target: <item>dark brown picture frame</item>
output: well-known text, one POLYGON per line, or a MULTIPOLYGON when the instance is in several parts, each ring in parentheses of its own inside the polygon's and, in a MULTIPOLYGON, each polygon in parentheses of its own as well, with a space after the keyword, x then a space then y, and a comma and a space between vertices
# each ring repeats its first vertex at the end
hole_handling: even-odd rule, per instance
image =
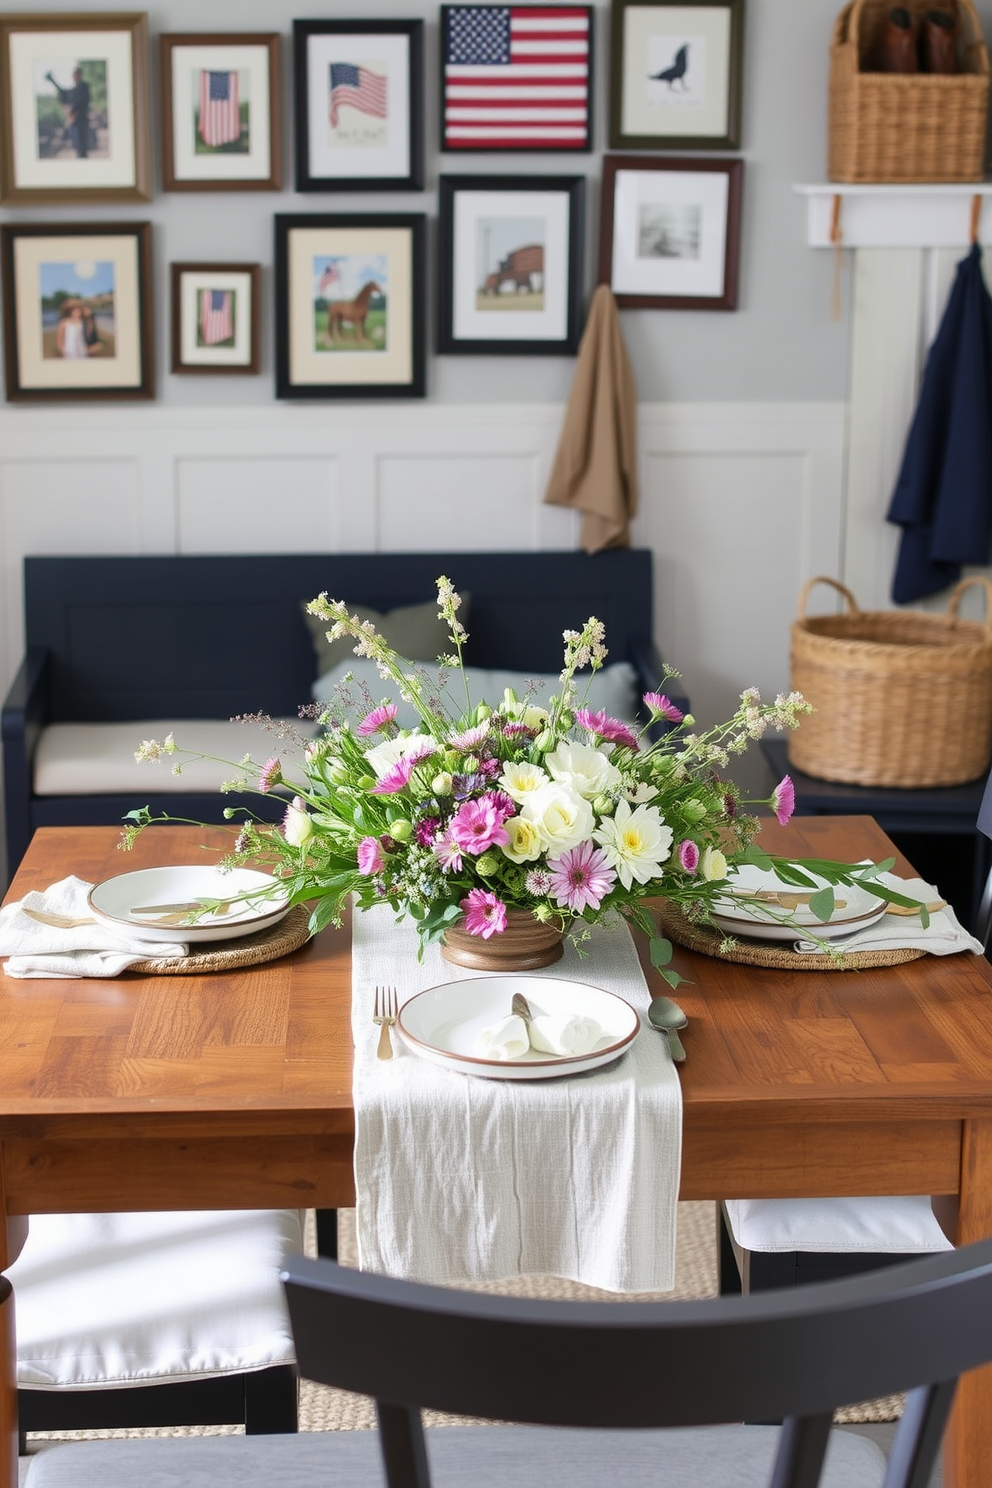
POLYGON ((170 312, 171 372, 178 375, 257 375, 260 370, 260 335, 261 265, 256 263, 184 263, 170 264, 170 312), (187 276, 247 276, 249 282, 248 327, 243 361, 221 361, 206 359, 198 361, 184 358, 183 345, 183 278, 187 276))
POLYGON ((163 187, 164 191, 277 191, 282 187, 281 91, 281 36, 277 33, 211 33, 165 33, 159 39, 159 63, 162 125, 163 187), (177 175, 176 119, 174 109, 174 78, 175 54, 183 48, 242 47, 264 48, 268 53, 268 121, 269 157, 265 174, 230 177, 177 175))
MULTIPOLYGON (((154 396, 154 366, 152 317, 151 226, 148 222, 79 223, 8 223, 0 227, 0 285, 2 291, 6 393, 8 401, 40 402, 61 401, 90 402, 96 401, 150 399, 154 396), (135 240, 135 275, 131 300, 126 303, 115 279, 112 321, 115 348, 122 347, 121 328, 125 327, 133 352, 127 357, 134 369, 134 376, 121 383, 67 378, 61 385, 55 379, 58 359, 47 356, 43 348, 41 359, 34 355, 29 342, 21 342, 24 309, 44 319, 42 300, 38 295, 38 282, 21 282, 16 250, 19 242, 33 240, 52 243, 53 263, 61 263, 59 240, 67 240, 62 253, 72 260, 79 258, 78 248, 73 254, 74 241, 85 238, 103 239, 103 251, 107 253, 107 239, 135 240), (24 366, 33 362, 34 382, 24 376, 24 366), (129 314, 133 318, 129 326, 124 318, 129 314), (50 367, 43 377, 37 371, 50 367)), ((85 362, 95 370, 108 364, 95 357, 85 362)))
MULTIPOLYGON (((736 149, 740 146, 744 24, 744 0, 611 0, 611 48, 608 139, 610 149, 679 150, 690 149, 707 150, 736 149), (665 11, 687 10, 727 12, 729 39, 726 76, 712 81, 707 77, 707 86, 719 87, 725 95, 726 128, 692 134, 666 131, 662 109, 657 131, 624 127, 625 101, 625 78, 627 71, 626 25, 628 12, 637 11, 642 26, 650 12, 656 12, 662 21, 665 11)), ((680 84, 691 74, 692 59, 691 50, 684 55, 674 54, 671 67, 649 77, 661 81, 678 97, 680 84)), ((642 56, 640 37, 637 55, 642 56)))
MULTIPOLYGON (((737 309, 740 251, 740 232, 743 162, 740 158, 691 158, 606 155, 603 164, 599 275, 598 282, 610 285, 621 309, 672 309, 733 311, 737 309), (622 280, 614 281, 614 238, 618 229, 616 219, 616 179, 619 172, 673 174, 694 173, 700 175, 716 173, 727 176, 724 251, 722 261, 722 285, 720 294, 667 292, 660 286, 658 292, 624 289, 622 280)), ((658 283, 663 286, 666 259, 659 256, 658 283)), ((630 231, 630 225, 622 222, 620 231, 630 231)), ((674 251, 670 257, 673 262, 680 255, 674 251)))
MULTIPOLYGON (((0 201, 5 205, 29 205, 146 202, 153 197, 149 117, 148 26, 146 13, 84 13, 0 15, 0 201), (52 33, 80 33, 91 31, 128 33, 131 44, 131 118, 119 128, 131 135, 133 150, 133 171, 120 183, 86 184, 89 161, 77 171, 82 184, 47 185, 43 179, 46 168, 36 159, 30 164, 36 180, 27 180, 17 162, 26 160, 23 122, 24 78, 12 76, 11 42, 18 34, 52 33)), ((74 142, 77 125, 67 104, 65 130, 74 142)), ((71 166, 65 163, 60 173, 72 176, 71 166)), ((91 135, 90 121, 86 121, 84 139, 91 135)), ((40 124, 35 116, 32 126, 40 131, 40 124)), ((76 142, 77 155, 82 147, 76 142)))

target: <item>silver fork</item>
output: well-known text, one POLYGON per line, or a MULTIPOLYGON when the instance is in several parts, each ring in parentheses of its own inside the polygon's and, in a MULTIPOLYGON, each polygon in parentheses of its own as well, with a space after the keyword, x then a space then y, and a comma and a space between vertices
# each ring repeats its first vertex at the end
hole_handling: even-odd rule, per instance
POLYGON ((377 1052, 377 1057, 381 1060, 387 1060, 393 1057, 390 1029, 395 1022, 398 1014, 398 1006, 397 993, 394 987, 376 987, 373 1020, 381 1028, 377 1052))

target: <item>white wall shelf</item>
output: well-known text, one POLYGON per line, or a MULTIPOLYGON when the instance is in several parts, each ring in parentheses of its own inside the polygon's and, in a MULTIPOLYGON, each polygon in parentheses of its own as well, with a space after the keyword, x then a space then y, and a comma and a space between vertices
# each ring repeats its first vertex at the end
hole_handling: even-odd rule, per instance
POLYGON ((807 199, 807 242, 810 247, 829 248, 835 246, 834 223, 839 229, 841 246, 848 248, 965 248, 970 244, 975 197, 980 197, 979 239, 992 244, 992 181, 963 185, 818 183, 797 185, 792 189, 807 199))

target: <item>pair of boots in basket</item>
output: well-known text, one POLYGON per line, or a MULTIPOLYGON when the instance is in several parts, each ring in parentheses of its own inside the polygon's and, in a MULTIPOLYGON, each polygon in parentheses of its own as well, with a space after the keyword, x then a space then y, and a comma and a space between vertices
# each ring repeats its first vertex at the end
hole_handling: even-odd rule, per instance
POLYGON ((958 28, 955 14, 948 10, 934 9, 927 11, 917 26, 908 8, 897 6, 887 11, 881 23, 871 56, 869 70, 905 74, 923 73, 949 75, 957 73, 958 28))

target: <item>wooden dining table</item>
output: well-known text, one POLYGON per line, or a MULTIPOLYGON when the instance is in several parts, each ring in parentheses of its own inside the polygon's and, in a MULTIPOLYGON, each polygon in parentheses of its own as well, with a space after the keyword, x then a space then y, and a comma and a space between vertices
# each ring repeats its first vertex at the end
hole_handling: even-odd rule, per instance
MULTIPOLYGON (((246 1207, 342 1207, 354 1203, 350 1011, 350 937, 345 924, 275 962, 246 968, 176 976, 126 974, 115 979, 22 980, 0 975, 0 1194, 7 1225, 0 1228, 0 1272, 17 1256, 31 1213, 246 1207)), ((687 1013, 681 1197, 685 1199, 928 1193, 957 1244, 992 1235, 992 967, 971 952, 858 971, 769 970, 676 949, 674 965, 687 979, 677 994, 687 1013)), ((16 900, 71 873, 90 881, 149 866, 214 860, 210 850, 231 839, 199 828, 160 827, 145 830, 129 854, 120 853, 116 828, 47 828, 37 832, 6 897, 16 900)), ((943 1457, 946 1488, 987 1488, 992 1474, 992 1366, 963 1379, 943 1457)), ((896 851, 870 818, 821 817, 762 823, 761 845, 792 855, 877 860, 896 851)), ((0 1296, 3 1337, 0 1347, 0 1488, 17 1483, 13 1300, 0 1296)), ((664 990, 642 955, 653 990, 664 990)))

